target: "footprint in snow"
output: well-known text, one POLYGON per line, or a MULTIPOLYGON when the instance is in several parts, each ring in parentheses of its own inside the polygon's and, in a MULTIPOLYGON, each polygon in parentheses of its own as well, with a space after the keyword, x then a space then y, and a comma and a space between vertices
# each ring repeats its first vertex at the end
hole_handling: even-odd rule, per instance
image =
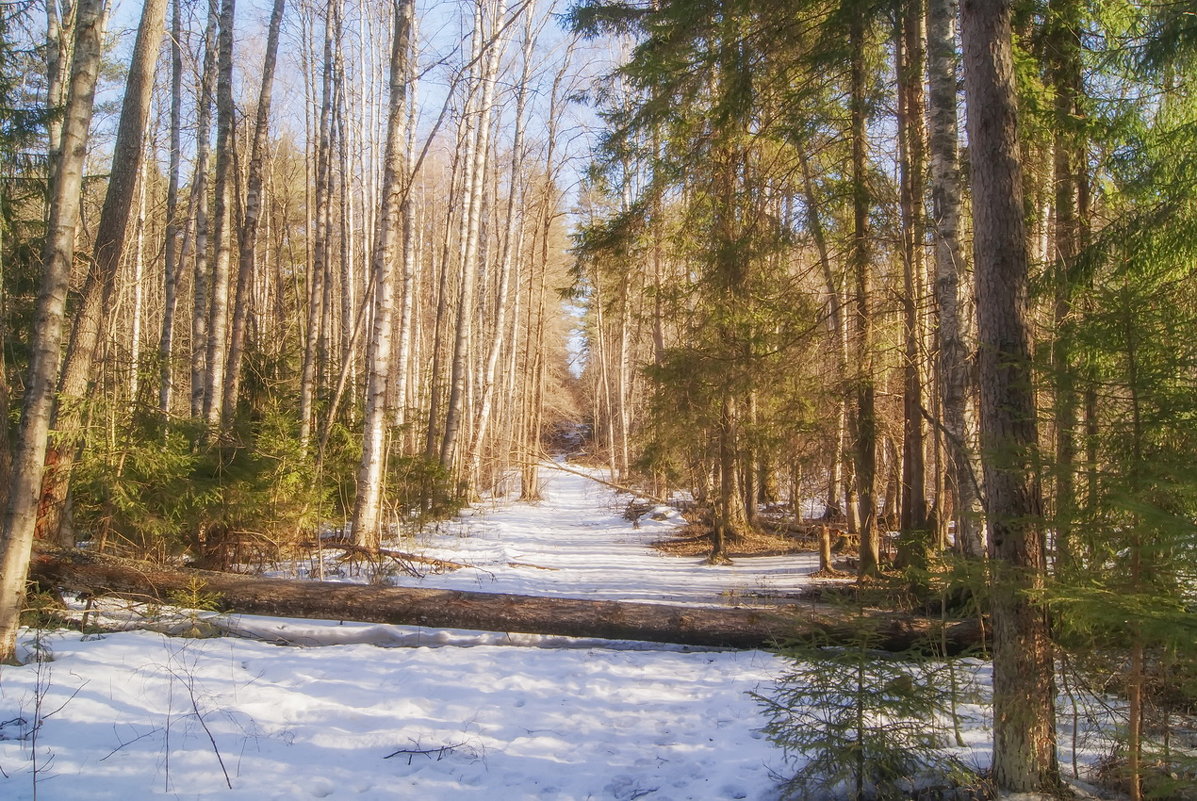
POLYGON ((657 791, 659 787, 642 785, 638 779, 632 776, 625 775, 614 778, 609 784, 604 787, 604 792, 617 801, 631 801, 648 796, 657 791))

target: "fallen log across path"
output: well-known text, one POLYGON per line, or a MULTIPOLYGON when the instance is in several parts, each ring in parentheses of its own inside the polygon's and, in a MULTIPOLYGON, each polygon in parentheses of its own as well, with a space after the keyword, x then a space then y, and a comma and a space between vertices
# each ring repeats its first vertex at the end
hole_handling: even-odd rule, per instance
MULTIPOLYGON (((713 608, 501 594, 424 588, 386 587, 303 580, 276 579, 167 567, 78 550, 41 547, 35 552, 29 576, 44 586, 55 586, 76 592, 169 603, 172 593, 192 592, 200 581, 204 594, 219 593, 221 607, 228 611, 249 614, 503 632, 646 641, 689 645, 741 648, 770 647, 787 640, 820 637, 832 642, 848 642, 859 636, 860 624, 850 612, 823 605, 798 604, 759 608, 713 608)), ((921 644, 933 649, 943 642, 950 653, 959 653, 978 644, 980 632, 976 621, 949 621, 871 610, 867 617, 877 633, 875 647, 899 652, 921 644)))

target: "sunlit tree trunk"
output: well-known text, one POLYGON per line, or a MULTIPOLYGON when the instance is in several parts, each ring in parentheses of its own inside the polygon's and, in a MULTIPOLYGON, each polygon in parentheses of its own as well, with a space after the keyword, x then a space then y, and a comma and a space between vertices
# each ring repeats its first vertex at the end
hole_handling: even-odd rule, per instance
POLYGON ((226 374, 223 390, 222 419, 227 426, 233 419, 238 399, 251 294, 256 275, 256 255, 261 214, 264 173, 263 163, 269 124, 274 73, 281 26, 286 0, 275 0, 270 20, 247 176, 244 215, 241 229, 238 274, 226 374))
MULTIPOLYGON (((831 254, 810 168, 809 160, 805 152, 799 152, 798 156, 802 172, 807 225, 818 254, 819 264, 827 295, 828 317, 833 341, 832 345, 835 356, 835 382, 842 385, 848 375, 850 337, 845 312, 841 282, 834 273, 831 254)), ((841 393, 836 403, 834 443, 828 473, 828 482, 825 500, 826 516, 832 518, 842 511, 853 515, 850 505, 842 505, 846 499, 848 457, 847 450, 847 402, 841 393)), ((791 504, 797 504, 801 499, 791 498, 791 504)), ((795 505, 795 514, 799 513, 795 505)))
POLYGON ((877 429, 875 393, 873 283, 869 238, 869 193, 866 167, 867 103, 865 81, 865 24, 858 11, 854 11, 849 24, 849 45, 851 49, 850 84, 851 151, 853 228, 849 256, 855 281, 855 342, 857 367, 856 388, 856 405, 853 425, 856 486, 858 496, 860 549, 859 573, 862 577, 876 574, 879 570, 879 537, 877 524, 875 491, 877 458, 877 429))
MULTIPOLYGON (((396 425, 402 429, 413 428, 410 412, 414 383, 413 377, 415 326, 420 255, 416 234, 414 156, 414 132, 416 119, 417 62, 418 54, 413 51, 408 56, 407 94, 408 100, 405 151, 405 159, 408 171, 407 184, 401 211, 402 237, 402 273, 397 330, 398 340, 395 347, 394 381, 396 425)), ((409 24, 411 39, 416 40, 417 20, 413 13, 409 24)), ((405 438, 411 443, 416 442, 413 435, 405 438)), ((407 446, 406 452, 414 449, 407 446)))
POLYGON ((899 564, 916 566, 925 562, 930 536, 927 516, 923 385, 924 377, 922 301, 925 281, 924 222, 924 173, 925 169, 923 75, 924 71, 923 4, 920 0, 907 0, 898 29, 900 45, 897 49, 899 146, 900 156, 903 282, 903 427, 900 520, 899 527, 903 535, 903 545, 899 553, 899 564))
POLYGON ((994 729, 992 778, 998 788, 1016 792, 1051 792, 1060 785, 1056 753, 1054 668, 1048 616, 1033 594, 1043 587, 1046 559, 1036 455, 1037 437, 1027 317, 1028 261, 1011 34, 1012 3, 1008 0, 963 0, 961 14, 974 218, 974 250, 980 355, 981 430, 986 512, 990 533, 990 553, 994 561, 991 593, 994 729))
MULTIPOLYGON (((60 109, 66 102, 66 93, 73 55, 75 18, 77 14, 77 4, 67 4, 63 10, 65 14, 59 13, 59 0, 45 0, 47 26, 46 45, 46 106, 51 109, 60 109)), ((54 113, 47 121, 48 164, 57 164, 61 154, 61 141, 64 117, 54 113)))
POLYGON ((319 117, 317 128, 317 148, 314 158, 315 163, 313 201, 314 208, 312 257, 306 288, 306 325, 300 391, 300 440, 306 446, 311 439, 323 341, 326 336, 326 293, 331 227, 333 135, 334 67, 337 29, 342 0, 335 0, 326 8, 319 117))
POLYGON ((517 91, 512 152, 508 193, 504 213, 504 229, 498 262, 499 278, 495 294, 495 317, 483 373, 481 397, 469 458, 468 481, 472 492, 478 492, 483 453, 490 424, 496 389, 496 369, 506 341, 506 323, 513 263, 521 255, 513 249, 517 225, 516 201, 520 187, 519 177, 523 169, 525 112, 532 65, 534 37, 532 28, 533 14, 527 10, 524 34, 523 67, 517 91))
POLYGON ((133 258, 133 276, 132 281, 133 303, 129 349, 129 402, 134 407, 138 404, 141 366, 141 334, 145 301, 145 246, 147 214, 147 187, 149 177, 144 158, 139 166, 137 213, 135 223, 135 242, 133 258))
POLYGON ((51 414, 54 404, 64 326, 64 313, 80 207, 84 165, 100 55, 103 0, 78 0, 72 61, 66 93, 59 157, 52 166, 53 172, 49 223, 44 251, 44 265, 35 314, 32 347, 20 428, 18 432, 9 499, 0 536, 0 663, 14 660, 16 637, 26 592, 26 577, 30 560, 46 456, 51 414))
POLYGON ((221 394, 223 390, 227 359, 226 351, 229 317, 230 269, 233 233, 233 211, 235 186, 234 165, 235 130, 233 100, 233 29, 235 17, 235 0, 221 0, 218 29, 216 104, 217 121, 213 240, 211 250, 210 287, 205 384, 204 389, 204 418, 215 434, 219 426, 223 407, 221 394))
POLYGON ((164 415, 169 415, 174 391, 174 331, 177 306, 180 266, 180 241, 184 235, 178 221, 178 201, 181 166, 182 142, 182 37, 181 0, 172 0, 171 43, 171 86, 168 177, 166 205, 166 226, 163 262, 164 266, 162 327, 159 342, 159 411, 164 415))
POLYGON ((386 457, 388 411, 386 405, 391 365, 394 304, 394 262, 403 233, 403 208, 408 202, 411 182, 406 158, 407 138, 407 85, 410 75, 408 63, 411 47, 411 24, 414 14, 414 0, 393 0, 394 28, 390 73, 390 93, 387 136, 380 211, 371 261, 371 280, 373 295, 373 332, 367 348, 367 382, 363 432, 363 449, 358 471, 358 491, 352 526, 355 543, 376 549, 380 542, 380 505, 386 457))
POLYGON ((466 389, 468 366, 468 347, 472 336, 476 277, 479 270, 478 260, 482 215, 484 180, 490 148, 489 144, 496 78, 504 45, 502 29, 507 0, 496 0, 491 13, 492 21, 490 35, 486 33, 487 0, 477 0, 475 15, 475 53, 484 53, 478 79, 479 93, 471 142, 466 154, 465 185, 462 198, 466 208, 464 219, 466 226, 463 245, 456 328, 451 366, 450 391, 446 409, 444 437, 440 452, 440 463, 445 470, 453 471, 457 457, 457 440, 462 418, 466 411, 466 389))
POLYGON ((80 449, 86 396, 93 376, 103 322, 110 306, 132 219, 139 173, 145 150, 144 142, 153 86, 153 75, 163 32, 166 0, 150 0, 145 4, 134 48, 119 124, 107 191, 96 232, 93 257, 75 314, 61 377, 53 425, 57 435, 49 458, 38 529, 40 537, 53 540, 63 536, 62 545, 73 545, 73 535, 63 527, 71 474, 80 449))
POLYGON ((973 456, 966 414, 970 382, 966 324, 967 306, 962 278, 967 275, 966 255, 960 237, 961 199, 961 179, 958 148, 957 89, 957 53, 955 37, 956 0, 929 0, 927 23, 928 49, 928 107, 930 170, 935 269, 934 289, 937 327, 939 395, 943 418, 947 486, 951 497, 957 548, 967 556, 983 556, 982 528, 972 465, 973 456))
POLYGON ((194 251, 190 260, 193 267, 193 295, 191 333, 191 376, 190 399, 191 416, 196 419, 203 418, 208 332, 208 303, 210 279, 208 267, 209 218, 208 209, 208 175, 210 159, 210 131, 214 89, 217 71, 218 0, 208 0, 209 13, 205 31, 204 62, 198 112, 195 167, 192 179, 192 196, 194 235, 194 251))

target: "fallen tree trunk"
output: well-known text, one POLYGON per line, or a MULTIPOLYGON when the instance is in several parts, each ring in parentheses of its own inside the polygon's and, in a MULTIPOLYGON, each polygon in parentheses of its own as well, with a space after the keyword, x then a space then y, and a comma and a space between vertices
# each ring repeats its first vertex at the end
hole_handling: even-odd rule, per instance
MULTIPOLYGON (((316 581, 259 578, 216 572, 176 569, 77 550, 42 547, 35 555, 29 576, 40 583, 79 592, 169 603, 172 593, 193 592, 198 578, 205 593, 219 593, 223 607, 232 612, 313 619, 347 620, 402 625, 616 639, 737 648, 769 647, 791 639, 823 638, 844 642, 859 636, 861 623, 851 612, 807 604, 762 608, 700 608, 655 604, 540 597, 420 588, 380 587, 316 581)), ((899 652, 919 645, 936 650, 942 642, 950 653, 958 653, 978 644, 978 623, 950 621, 945 626, 932 619, 877 611, 867 613, 879 648, 899 652)))

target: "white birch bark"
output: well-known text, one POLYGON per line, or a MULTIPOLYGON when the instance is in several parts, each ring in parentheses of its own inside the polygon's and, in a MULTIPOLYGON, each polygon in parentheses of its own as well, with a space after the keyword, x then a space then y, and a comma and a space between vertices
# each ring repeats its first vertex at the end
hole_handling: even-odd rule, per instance
POLYGON ((928 53, 928 121, 932 214, 931 226, 934 242, 934 288, 938 342, 939 399, 942 408, 947 460, 948 490, 952 496, 956 526, 956 545, 966 554, 978 558, 984 555, 980 509, 972 462, 974 450, 970 445, 970 435, 966 422, 966 409, 969 392, 969 349, 966 344, 966 292, 967 263, 960 234, 962 180, 959 165, 957 99, 957 57, 955 34, 956 0, 929 0, 927 21, 928 53))
POLYGON ((201 419, 204 413, 204 392, 207 358, 209 276, 207 266, 209 231, 208 196, 208 170, 210 158, 211 115, 217 68, 217 50, 218 0, 209 0, 209 13, 205 31, 204 62, 198 113, 195 166, 192 181, 192 194, 194 237, 194 248, 191 261, 193 268, 193 288, 191 330, 191 372, 190 405, 192 418, 201 419))
POLYGON ((371 261, 374 312, 373 333, 368 346, 367 359, 368 372, 362 455, 358 473, 358 492, 352 527, 355 542, 365 547, 377 548, 381 540, 380 511, 386 449, 387 417, 386 401, 391 364, 394 303, 393 264, 399 237, 403 234, 403 211, 410 184, 405 155, 406 145, 408 58, 410 47, 411 20, 414 14, 414 0, 393 0, 394 28, 390 74, 390 96, 380 215, 371 261))
POLYGON ((64 312, 80 206, 84 164, 100 56, 104 0, 79 0, 70 78, 68 82, 59 161, 55 164, 42 279, 36 309, 32 352, 13 469, 9 501, 0 536, 0 663, 13 661, 20 613, 24 605, 27 575, 40 496, 64 327, 64 312))
POLYGON ((286 0, 275 0, 270 20, 255 122, 249 160, 244 213, 241 235, 237 283, 226 377, 223 388, 222 417, 226 424, 232 420, 238 399, 251 291, 256 275, 256 250, 262 206, 265 149, 269 126, 274 73, 281 26, 286 0))
POLYGON ((311 438, 316 390, 327 316, 325 284, 327 280, 331 198, 332 194, 331 165, 333 142, 333 75, 335 35, 341 8, 341 0, 335 0, 329 5, 325 26, 321 88, 321 102, 317 132, 313 201, 314 215, 312 236, 313 244, 307 291, 307 322, 301 378, 300 407, 300 441, 306 446, 311 438))
POLYGON ((159 379, 159 410, 164 415, 169 414, 174 392, 173 358, 174 354, 174 331, 177 303, 180 266, 179 251, 183 234, 177 218, 182 146, 182 37, 181 0, 172 0, 171 48, 171 83, 169 164, 166 209, 166 223, 164 255, 163 310, 159 349, 160 372, 159 379))
POLYGON ((485 52, 479 77, 480 91, 471 144, 467 155, 465 191, 463 197, 466 207, 466 227, 458 302, 458 313, 451 371, 450 394, 446 412, 445 431, 440 453, 441 466, 452 471, 458 455, 457 439, 464 411, 468 365, 468 347, 473 331, 472 321, 481 225, 484 177, 486 173, 497 70, 503 49, 503 16, 506 10, 506 0, 495 0, 491 34, 486 36, 485 23, 487 0, 477 0, 475 23, 476 47, 485 52))
MULTIPOLYGON (((405 157, 408 173, 401 213, 403 234, 402 239, 402 277, 395 364, 396 426, 403 427, 407 422, 407 411, 410 404, 410 376, 413 357, 413 334, 419 249, 415 245, 415 222, 412 193, 415 179, 413 171, 417 76, 417 54, 413 51, 408 53, 407 95, 405 157)), ((417 34, 417 17, 412 13, 409 25, 409 37, 414 41, 417 34)))
POLYGON ((235 0, 221 0, 218 29, 216 110, 217 116, 216 179, 214 203, 214 230, 211 259, 211 277, 205 384, 204 389, 204 418, 214 433, 220 426, 223 407, 221 394, 223 390, 227 358, 226 345, 229 320, 229 299, 232 240, 232 214, 235 188, 233 171, 234 131, 232 83, 233 31, 235 16, 235 0))
POLYGON ((470 449, 468 476, 469 486, 475 491, 480 489, 479 482, 483 452, 489 427, 495 394, 495 378, 498 361, 505 344, 506 321, 513 257, 513 242, 516 237, 517 216, 515 207, 523 161, 526 104, 530 79, 533 43, 533 14, 527 13, 524 32, 523 66, 517 90, 514 137, 510 170, 509 188, 504 213, 504 231, 498 263, 499 280, 495 295, 495 315, 490 344, 484 368, 480 406, 477 415, 477 424, 470 449))

